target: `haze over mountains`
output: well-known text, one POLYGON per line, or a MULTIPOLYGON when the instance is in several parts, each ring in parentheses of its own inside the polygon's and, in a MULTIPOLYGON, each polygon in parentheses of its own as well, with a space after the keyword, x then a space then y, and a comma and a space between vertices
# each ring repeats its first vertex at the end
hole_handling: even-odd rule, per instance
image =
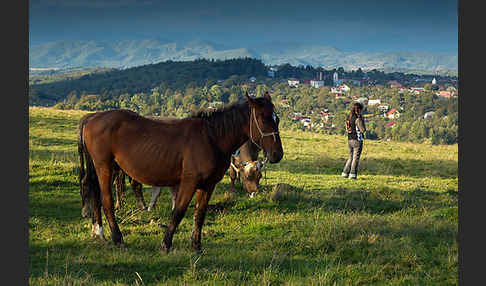
POLYGON ((107 41, 96 40, 84 41, 75 41, 69 40, 52 42, 31 46, 29 50, 29 68, 102 67, 110 67, 119 68, 130 67, 170 60, 177 61, 187 61, 199 58, 214 59, 226 59, 247 57, 261 59, 266 65, 279 65, 287 63, 295 66, 302 65, 321 66, 325 68, 333 68, 342 67, 347 70, 365 69, 440 71, 458 71, 458 54, 413 51, 379 52, 348 52, 342 51, 335 47, 303 44, 288 42, 271 42, 247 47, 227 46, 207 41, 175 41, 159 39, 146 39, 144 40, 129 40, 107 41))

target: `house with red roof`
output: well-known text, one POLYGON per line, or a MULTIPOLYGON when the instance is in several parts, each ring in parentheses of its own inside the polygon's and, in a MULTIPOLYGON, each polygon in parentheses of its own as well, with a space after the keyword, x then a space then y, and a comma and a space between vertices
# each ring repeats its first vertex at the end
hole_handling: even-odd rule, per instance
POLYGON ((280 101, 280 105, 283 107, 290 107, 290 106, 287 99, 283 99, 280 101))
POLYGON ((329 112, 325 112, 322 110, 321 109, 320 113, 323 120, 323 121, 327 123, 327 122, 331 121, 334 116, 333 113, 329 112))
POLYGON ((338 87, 337 89, 342 92, 348 92, 350 90, 349 86, 345 85, 347 84, 343 84, 339 86, 338 87))
POLYGON ((440 91, 437 95, 443 98, 449 99, 451 96, 452 95, 450 91, 440 91))
POLYGON ((423 88, 416 87, 412 87, 411 89, 410 87, 410 92, 413 92, 415 94, 420 94, 420 93, 425 91, 425 89, 423 88))
POLYGON ((386 113, 385 114, 384 116, 389 119, 395 119, 399 117, 400 116, 400 112, 394 108, 391 109, 391 110, 386 113))

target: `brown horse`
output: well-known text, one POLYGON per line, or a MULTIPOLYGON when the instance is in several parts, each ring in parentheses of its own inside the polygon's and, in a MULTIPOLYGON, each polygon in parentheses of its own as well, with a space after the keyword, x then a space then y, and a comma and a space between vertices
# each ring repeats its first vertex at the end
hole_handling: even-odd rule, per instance
POLYGON ((277 163, 283 158, 283 151, 278 131, 278 120, 270 96, 267 92, 262 98, 253 98, 246 95, 247 101, 234 104, 211 111, 202 111, 188 118, 166 121, 149 119, 127 110, 114 110, 96 113, 79 126, 80 160, 81 193, 83 198, 83 215, 86 206, 90 204, 93 211, 93 232, 98 236, 103 237, 101 210, 102 206, 111 230, 111 238, 115 244, 123 244, 123 239, 114 215, 112 188, 113 167, 115 163, 128 175, 140 183, 153 186, 166 186, 177 187, 176 202, 162 244, 166 251, 170 251, 174 232, 184 216, 192 197, 196 194, 194 225, 191 240, 193 249, 200 251, 201 245, 201 231, 209 200, 216 185, 223 177, 230 164, 231 156, 241 145, 249 139, 261 146, 270 163, 277 163), (86 174, 84 168, 84 161, 86 161, 86 174))

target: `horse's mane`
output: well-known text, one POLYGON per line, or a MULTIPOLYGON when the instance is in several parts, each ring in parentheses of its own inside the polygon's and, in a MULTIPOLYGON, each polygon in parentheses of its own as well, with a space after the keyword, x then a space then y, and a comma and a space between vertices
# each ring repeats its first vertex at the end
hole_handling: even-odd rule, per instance
POLYGON ((235 129, 241 129, 242 125, 248 123, 249 119, 249 109, 248 102, 245 100, 220 107, 211 109, 201 109, 193 113, 190 117, 202 119, 206 122, 208 134, 211 138, 220 138, 229 133, 234 133, 235 129))
MULTIPOLYGON (((248 124, 249 120, 249 104, 247 100, 245 100, 211 109, 201 109, 193 113, 190 117, 203 119, 207 123, 209 136, 212 138, 221 138, 225 136, 229 133, 234 133, 236 130, 241 128, 244 124, 248 124)), ((258 105, 264 106, 269 104, 273 106, 270 100, 263 97, 253 98, 258 105)))

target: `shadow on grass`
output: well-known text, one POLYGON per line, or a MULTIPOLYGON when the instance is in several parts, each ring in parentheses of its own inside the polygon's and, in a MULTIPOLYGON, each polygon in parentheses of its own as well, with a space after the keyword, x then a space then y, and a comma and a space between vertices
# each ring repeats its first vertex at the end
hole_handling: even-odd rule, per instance
POLYGON ((53 146, 57 145, 64 146, 77 146, 77 140, 75 139, 56 138, 50 137, 41 137, 30 135, 29 138, 35 142, 35 145, 48 146, 53 146))
MULTIPOLYGON (((85 275, 89 275, 91 283, 111 283, 118 282, 134 284, 137 279, 136 271, 141 276, 145 285, 181 280, 186 278, 203 281, 209 278, 203 276, 224 271, 236 281, 240 280, 237 278, 250 279, 240 275, 258 275, 266 271, 274 271, 278 270, 280 274, 291 275, 297 271, 302 275, 312 275, 312 271, 320 268, 325 269, 324 265, 316 264, 313 259, 295 258, 285 255, 279 255, 273 250, 257 253, 241 249, 231 255, 221 255, 222 250, 234 249, 234 243, 208 242, 203 244, 207 254, 200 255, 189 249, 174 248, 168 255, 159 250, 134 246, 128 246, 123 252, 111 245, 106 246, 98 242, 88 242, 79 244, 75 243, 62 243, 45 246, 34 245, 30 247, 31 267, 29 273, 31 277, 44 277, 46 270, 47 252, 49 252, 49 261, 47 265, 47 272, 52 275, 64 276, 69 275, 73 278, 83 280, 85 275)), ((272 280, 279 280, 276 275, 272 280)))
MULTIPOLYGON (((47 248, 50 252, 49 273, 56 273, 62 276, 65 270, 67 253, 74 258, 69 263, 69 274, 83 279, 82 273, 89 273, 93 283, 112 283, 116 281, 132 284, 137 280, 136 272, 140 274, 145 284, 161 283, 189 278, 201 281, 216 279, 213 273, 223 273, 234 281, 252 280, 254 275, 264 274, 277 284, 285 282, 282 277, 309 277, 316 273, 326 273, 331 266, 321 259, 344 266, 369 261, 386 261, 393 264, 394 268, 386 268, 387 275, 393 276, 398 267, 404 276, 414 271, 413 263, 421 263, 420 267, 427 269, 442 263, 437 257, 441 256, 439 245, 453 247, 458 229, 448 225, 435 225, 433 221, 419 221, 415 224, 397 223, 380 219, 371 219, 366 222, 366 233, 377 236, 363 237, 363 225, 359 223, 346 223, 335 229, 333 233, 309 245, 297 232, 287 235, 281 235, 291 222, 272 224, 270 231, 264 224, 259 231, 251 231, 252 240, 240 239, 236 234, 208 235, 203 240, 204 256, 197 255, 190 250, 190 243, 185 238, 190 234, 192 227, 191 218, 187 212, 185 218, 191 226, 174 237, 174 250, 168 255, 161 253, 159 245, 164 231, 151 231, 146 239, 130 243, 123 252, 112 246, 107 246, 90 240, 76 243, 33 244, 30 249, 31 266, 30 277, 42 277, 44 273, 47 248), (407 255, 419 258, 414 262, 403 255, 404 241, 408 241, 407 255), (378 242, 384 239, 388 240, 386 254, 378 242), (271 249, 260 244, 271 245, 271 249), (272 231, 278 234, 269 235, 272 231)), ((449 200, 457 195, 454 191, 439 193, 416 189, 409 192, 390 189, 379 190, 377 194, 343 188, 319 194, 295 188, 292 193, 275 202, 264 197, 250 200, 245 193, 236 193, 234 201, 217 200, 211 203, 205 225, 222 212, 247 212, 252 209, 258 210, 264 208, 301 212, 321 207, 328 211, 339 212, 392 213, 416 204, 430 208, 454 206, 449 200)), ((52 208, 47 203, 35 209, 52 208)), ((304 229, 314 224, 310 222, 300 227, 304 229)), ((68 213, 79 213, 71 209, 68 213)))
MULTIPOLYGON (((79 122, 79 119, 71 117, 67 117, 62 115, 59 117, 54 115, 55 111, 54 113, 45 116, 41 116, 29 114, 29 128, 46 128, 57 131, 61 131, 63 132, 70 129, 73 133, 77 132, 77 126, 79 122)), ((53 111, 55 110, 50 110, 53 111)))
MULTIPOLYGON (((352 266, 357 264, 372 265, 377 261, 391 263, 393 267, 379 268, 387 274, 379 279, 385 279, 389 276, 409 275, 417 271, 415 263, 422 269, 427 270, 443 263, 438 257, 443 254, 436 246, 445 245, 453 247, 457 230, 447 226, 436 228, 427 223, 415 225, 396 225, 381 221, 367 223, 366 232, 377 236, 363 237, 362 224, 347 224, 335 229, 335 234, 325 236, 311 244, 299 241, 300 234, 296 233, 288 236, 268 238, 265 234, 255 233, 252 240, 235 240, 235 236, 228 235, 228 239, 204 239, 203 244, 204 255, 196 254, 189 249, 189 243, 179 235, 174 238, 174 248, 168 255, 160 251, 159 247, 154 246, 154 241, 129 245, 122 251, 111 245, 106 246, 98 242, 64 243, 45 245, 32 245, 29 251, 31 260, 30 277, 43 277, 46 269, 46 254, 49 248, 49 273, 63 276, 65 272, 73 278, 84 279, 87 273, 90 277, 90 283, 110 283, 119 282, 132 284, 137 280, 136 271, 143 279, 144 284, 149 285, 156 283, 172 282, 189 279, 201 282, 218 279, 216 273, 225 274, 225 279, 232 281, 253 280, 263 274, 270 280, 277 284, 284 283, 284 277, 310 277, 316 273, 338 272, 341 267, 352 266), (403 251, 403 241, 408 241, 406 255, 403 251), (386 253, 379 242, 386 239, 386 253), (407 257, 418 257, 412 261, 407 257)), ((350 279, 350 273, 343 272, 341 279, 350 279)))
POLYGON ((384 190, 384 193, 372 193, 360 190, 340 190, 332 195, 324 201, 324 209, 329 211, 346 212, 363 212, 371 214, 385 214, 392 213, 413 207, 424 207, 428 209, 438 209, 438 208, 455 206, 455 202, 448 202, 444 201, 444 195, 438 192, 418 190, 409 192, 398 190, 384 190))
POLYGON ((79 242, 60 243, 45 245, 31 245, 29 249, 31 262, 30 277, 44 277, 46 272, 46 265, 49 274, 55 274, 61 276, 68 275, 72 278, 86 280, 86 274, 90 276, 90 282, 98 284, 117 281, 132 284, 137 280, 140 282, 135 272, 137 272, 142 276, 145 283, 153 283, 159 280, 171 280, 179 278, 188 266, 186 257, 173 259, 159 250, 149 249, 141 249, 136 247, 128 246, 125 250, 121 250, 112 244, 107 245, 99 241, 88 239, 87 241, 79 242), (138 257, 138 253, 141 257, 154 256, 154 259, 144 259, 141 263, 138 257), (107 259, 107 255, 118 257, 118 259, 107 259), (144 273, 152 273, 151 277, 144 275, 144 273), (49 260, 47 264, 47 256, 49 260))
POLYGON ((49 220, 54 220, 65 223, 68 223, 79 220, 82 216, 81 215, 81 197, 75 199, 71 196, 67 197, 62 195, 50 195, 49 198, 37 199, 38 200, 30 199, 29 202, 29 216, 32 217, 43 218, 49 220))
MULTIPOLYGON (((45 178, 41 180, 31 180, 29 183, 29 192, 33 193, 38 192, 42 192, 55 191, 59 189, 60 188, 66 189, 68 190, 79 189, 79 185, 70 181, 66 179, 58 179, 50 177, 49 178, 45 178)), ((42 177, 38 175, 34 177, 42 177)))
MULTIPOLYGON (((359 163, 359 170, 360 174, 371 175, 389 175, 398 176, 421 177, 457 178, 458 174, 458 165, 457 161, 447 160, 431 160, 405 159, 385 159, 367 158, 365 153, 359 163)), ((273 165, 269 165, 269 170, 283 170, 291 173, 308 174, 340 174, 346 162, 347 158, 343 159, 326 157, 316 157, 311 159, 285 160, 285 157, 280 163, 273 165)))
POLYGON ((232 202, 220 203, 219 208, 224 209, 225 213, 257 211, 264 209, 272 210, 276 209, 281 213, 295 213, 305 211, 312 211, 318 208, 322 208, 327 211, 343 213, 352 212, 360 212, 372 214, 388 214, 412 208, 425 208, 432 211, 443 208, 457 207, 457 197, 456 192, 452 190, 442 193, 417 189, 412 191, 405 191, 398 189, 389 189, 385 188, 374 192, 369 192, 362 190, 340 188, 333 190, 327 190, 322 192, 308 191, 301 188, 292 186, 290 191, 286 192, 278 193, 269 190, 261 194, 256 199, 252 199, 241 197, 232 202))

